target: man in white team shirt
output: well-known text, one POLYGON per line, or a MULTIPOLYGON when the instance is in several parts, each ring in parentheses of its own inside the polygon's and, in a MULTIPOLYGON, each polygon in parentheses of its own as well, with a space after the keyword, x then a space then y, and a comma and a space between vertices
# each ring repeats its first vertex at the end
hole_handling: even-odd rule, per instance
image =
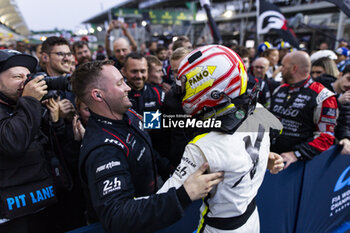
POLYGON ((226 47, 217 45, 210 45, 196 49, 184 58, 179 67, 178 72, 177 85, 182 88, 183 93, 182 106, 186 113, 191 115, 198 120, 205 120, 211 118, 221 122, 221 128, 199 130, 198 134, 186 147, 182 160, 172 177, 168 179, 158 193, 166 192, 169 188, 181 186, 187 177, 194 172, 204 162, 209 162, 208 172, 224 171, 224 180, 211 191, 203 201, 201 208, 201 218, 197 232, 254 233, 260 232, 259 219, 255 201, 255 197, 262 182, 267 166, 273 174, 283 169, 283 159, 277 154, 269 153, 270 139, 270 131, 281 131, 282 125, 271 113, 256 102, 258 90, 254 88, 250 93, 246 93, 247 75, 244 66, 238 55, 226 47))

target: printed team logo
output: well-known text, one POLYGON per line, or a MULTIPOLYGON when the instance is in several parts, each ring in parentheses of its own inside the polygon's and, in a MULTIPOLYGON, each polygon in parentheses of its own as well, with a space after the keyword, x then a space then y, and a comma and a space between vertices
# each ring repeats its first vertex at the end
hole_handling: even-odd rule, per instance
POLYGON ((186 77, 191 87, 191 88, 195 88, 199 86, 207 81, 211 79, 211 76, 214 72, 216 68, 216 66, 207 66, 205 67, 199 66, 195 68, 192 71, 187 74, 186 73, 186 77))
POLYGON ((176 175, 181 179, 185 177, 187 173, 187 166, 179 165, 178 166, 175 171, 174 174, 176 175))
POLYGON ((348 8, 350 8, 350 0, 344 0, 344 5, 348 8))
POLYGON ((259 18, 258 22, 258 26, 261 34, 265 34, 269 32, 271 28, 272 29, 283 29, 285 22, 286 21, 283 15, 280 13, 276 11, 270 10, 271 11, 266 11, 261 14, 258 18, 259 18))
POLYGON ((321 103, 325 100, 331 96, 335 95, 330 91, 328 89, 324 88, 318 95, 316 98, 316 100, 317 104, 321 103))
POLYGON ((336 184, 334 188, 334 192, 336 192, 342 189, 346 186, 350 186, 350 174, 349 176, 350 172, 349 173, 350 169, 350 166, 348 166, 342 173, 339 177, 336 184))
POLYGON ((336 109, 332 108, 323 108, 322 111, 322 115, 324 115, 332 117, 336 117, 337 113, 336 109))
POLYGON ((108 179, 104 181, 103 182, 103 186, 102 195, 104 196, 110 193, 121 189, 121 184, 122 186, 121 180, 118 179, 118 177, 113 178, 115 179, 108 179))
POLYGON ((120 142, 118 140, 106 138, 104 142, 107 143, 112 143, 117 145, 121 147, 122 148, 124 148, 124 145, 120 142))
POLYGON ((330 212, 329 216, 332 216, 343 211, 346 211, 350 205, 350 187, 349 189, 350 183, 350 175, 349 177, 350 171, 350 166, 348 166, 341 174, 338 178, 338 179, 334 188, 334 196, 332 196, 330 208, 330 212))
POLYGON ((111 161, 109 162, 98 167, 97 166, 96 173, 98 173, 102 171, 111 169, 116 166, 119 166, 120 164, 120 162, 118 161, 111 161))
POLYGON ((144 120, 144 128, 147 129, 160 129, 161 127, 161 114, 158 109, 156 112, 144 112, 143 118, 144 120))
POLYGON ((188 82, 186 82, 186 94, 183 99, 184 100, 185 100, 193 96, 197 93, 207 88, 208 87, 212 86, 215 80, 212 76, 212 75, 216 69, 216 66, 200 66, 196 67, 188 73, 186 75, 188 82))

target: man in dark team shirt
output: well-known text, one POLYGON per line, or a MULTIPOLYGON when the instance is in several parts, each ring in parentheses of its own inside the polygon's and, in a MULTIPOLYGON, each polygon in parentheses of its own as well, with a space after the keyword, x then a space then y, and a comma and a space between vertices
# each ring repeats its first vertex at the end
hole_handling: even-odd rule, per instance
POLYGON ((284 83, 275 90, 272 96, 270 109, 273 114, 279 118, 283 125, 283 132, 271 146, 271 151, 280 153, 286 163, 285 169, 292 163, 302 160, 312 159, 315 156, 328 149, 334 142, 334 128, 336 124, 337 110, 337 102, 334 94, 326 88, 320 83, 314 81, 310 76, 311 64, 309 55, 302 51, 295 51, 285 56, 282 61, 282 75, 284 83))
POLYGON ((157 177, 157 168, 155 164, 155 155, 148 134, 144 132, 142 118, 134 111, 129 109, 132 105, 128 97, 128 93, 131 89, 125 82, 123 77, 110 61, 98 61, 90 63, 85 63, 76 70, 72 78, 73 90, 78 98, 82 100, 89 108, 91 113, 82 144, 79 164, 80 174, 84 184, 88 187, 89 193, 93 207, 106 232, 153 232, 176 222, 183 214, 186 207, 194 200, 205 197, 212 188, 222 180, 223 173, 201 175, 208 167, 207 163, 201 166, 194 175, 189 177, 183 185, 177 189, 173 188, 163 194, 155 194, 158 188, 157 177))

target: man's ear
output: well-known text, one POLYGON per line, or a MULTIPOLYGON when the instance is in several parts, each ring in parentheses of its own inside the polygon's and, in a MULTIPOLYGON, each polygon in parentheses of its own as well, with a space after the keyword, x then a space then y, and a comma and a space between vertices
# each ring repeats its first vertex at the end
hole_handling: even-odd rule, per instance
POLYGON ((101 95, 101 90, 97 89, 92 89, 90 93, 91 98, 94 100, 98 102, 102 102, 103 100, 102 93, 101 95))
POLYGON ((46 52, 42 52, 42 59, 44 62, 48 62, 49 61, 49 57, 47 53, 46 52))

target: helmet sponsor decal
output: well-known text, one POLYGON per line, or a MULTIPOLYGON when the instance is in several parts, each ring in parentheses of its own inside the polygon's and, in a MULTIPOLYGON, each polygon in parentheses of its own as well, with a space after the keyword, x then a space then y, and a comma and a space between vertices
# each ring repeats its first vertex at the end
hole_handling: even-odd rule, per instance
POLYGON ((185 76, 187 80, 185 90, 186 88, 186 94, 183 99, 184 100, 185 100, 191 97, 197 93, 213 85, 215 79, 212 76, 216 68, 216 66, 209 66, 201 67, 203 66, 198 66, 193 69, 188 73, 185 76))

